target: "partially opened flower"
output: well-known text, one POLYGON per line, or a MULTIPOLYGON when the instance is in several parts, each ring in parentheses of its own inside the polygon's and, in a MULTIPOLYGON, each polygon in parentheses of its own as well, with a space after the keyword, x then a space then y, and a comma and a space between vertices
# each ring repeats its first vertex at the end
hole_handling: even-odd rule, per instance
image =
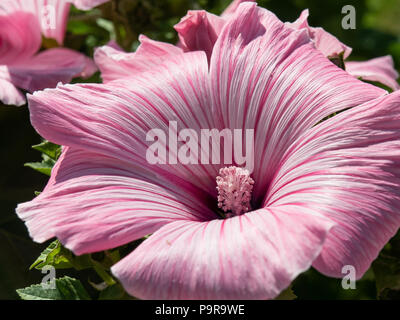
MULTIPOLYGON (((17 214, 24 220, 34 241, 42 242, 56 236, 68 248, 78 255, 117 247, 151 234, 139 247, 112 267, 112 271, 131 295, 144 299, 273 299, 302 272, 313 266, 325 275, 341 278, 343 265, 353 265, 358 279, 363 275, 384 245, 400 227, 400 140, 400 91, 388 95, 384 90, 358 80, 333 64, 315 48, 307 30, 295 30, 284 24, 270 12, 251 3, 243 3, 223 27, 209 59, 204 51, 168 54, 170 46, 158 44, 142 47, 142 55, 146 52, 155 59, 158 51, 160 60, 133 75, 103 84, 62 85, 28 96, 32 124, 43 137, 65 147, 45 190, 32 201, 18 206, 17 214), (181 139, 201 135, 202 129, 254 130, 254 168, 251 172, 243 169, 236 159, 231 164, 202 161, 187 164, 176 160, 177 154, 186 154, 183 141, 178 151, 170 135, 187 128, 181 139), (177 125, 167 139, 159 139, 158 144, 169 150, 169 162, 152 164, 146 156, 152 143, 147 136, 154 129, 169 133, 171 121, 177 125), (351 108, 323 122, 329 114, 351 108)), ((206 147, 198 138, 196 145, 202 150, 206 147)), ((214 152, 224 154, 223 144, 214 152)), ((240 151, 249 145, 247 139, 240 151)))
POLYGON ((92 61, 79 52, 64 48, 54 48, 38 53, 41 46, 42 35, 48 38, 54 38, 61 45, 64 39, 70 3, 74 3, 78 8, 87 9, 106 1, 93 0, 89 1, 65 0, 0 0, 0 101, 6 104, 23 105, 26 98, 18 88, 31 92, 54 86, 59 82, 68 82, 74 77, 80 76, 85 77, 89 76, 97 69, 92 61))

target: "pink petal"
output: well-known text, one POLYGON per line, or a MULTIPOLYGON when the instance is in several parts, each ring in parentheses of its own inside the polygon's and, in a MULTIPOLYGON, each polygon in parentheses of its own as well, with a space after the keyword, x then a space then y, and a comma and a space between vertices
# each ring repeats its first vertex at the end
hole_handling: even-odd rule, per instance
POLYGON ((255 153, 253 178, 255 182, 253 196, 258 204, 264 196, 285 151, 298 137, 328 115, 360 104, 387 93, 374 86, 363 83, 334 65, 312 46, 305 30, 294 30, 286 26, 271 13, 250 3, 244 3, 239 8, 238 12, 224 29, 215 46, 210 67, 212 86, 214 94, 213 115, 222 128, 243 128, 255 130, 255 144, 257 148, 255 153))
POLYGON ((174 181, 155 177, 153 172, 143 170, 134 164, 98 154, 76 149, 67 148, 53 170, 51 179, 45 190, 33 200, 19 205, 16 211, 19 217, 25 221, 31 236, 35 241, 43 242, 55 236, 68 248, 79 255, 86 253, 100 251, 120 246, 154 232, 162 226, 173 221, 181 220, 194 221, 203 221, 214 214, 203 203, 200 194, 190 194, 188 189, 174 181))
POLYGON ((41 43, 41 36, 39 26, 34 15, 26 12, 15 12, 5 15, 0 15, 0 65, 7 65, 16 64, 26 60, 29 58, 39 50, 41 43))
POLYGON ((379 82, 385 85, 394 90, 400 89, 400 84, 396 81, 399 76, 398 72, 394 68, 394 64, 393 60, 391 56, 385 56, 361 62, 346 62, 346 71, 355 77, 359 77, 365 80, 379 82))
POLYGON ((233 0, 231 3, 224 11, 221 15, 222 18, 228 19, 235 13, 241 3, 246 2, 257 2, 257 0, 233 0))
POLYGON ((146 160, 146 152, 152 142, 146 140, 147 133, 153 129, 160 129, 168 133, 169 121, 177 121, 178 129, 191 128, 199 134, 201 128, 215 128, 212 115, 209 111, 211 101, 208 90, 208 67, 204 51, 182 54, 149 72, 133 78, 127 78, 107 84, 86 84, 60 86, 56 89, 37 92, 29 98, 32 124, 44 138, 61 145, 83 148, 94 152, 121 159, 145 167, 150 167, 159 175, 174 176, 176 181, 180 180, 194 182, 199 188, 210 194, 216 194, 215 183, 218 167, 214 165, 185 165, 181 163, 152 165, 146 160))
POLYGON ((345 60, 351 53, 352 49, 342 43, 335 37, 326 31, 322 28, 312 28, 312 36, 315 42, 315 47, 319 50, 327 57, 332 57, 339 56, 342 52, 345 60))
POLYGON ((68 83, 73 77, 88 77, 92 75, 96 69, 94 64, 91 59, 80 53, 66 48, 54 48, 41 52, 25 62, 8 68, 12 83, 19 87, 31 92, 48 88, 55 87, 59 82, 68 83))
POLYGON ((170 44, 155 41, 141 35, 139 38, 141 44, 135 53, 128 53, 124 52, 117 46, 113 43, 96 49, 94 56, 95 62, 99 68, 104 82, 107 82, 125 77, 134 76, 139 73, 147 71, 157 66, 162 63, 167 59, 178 54, 182 54, 182 50, 170 44))
POLYGON ((0 66, 0 100, 3 104, 20 106, 24 105, 26 101, 25 96, 25 95, 16 88, 11 82, 8 70, 6 66, 0 66))
POLYGON ((327 32, 322 28, 318 27, 318 28, 309 27, 307 19, 309 15, 308 8, 301 13, 300 18, 293 23, 287 23, 287 25, 295 29, 304 29, 308 31, 310 35, 310 37, 314 40, 316 48, 322 52, 326 57, 332 57, 339 56, 342 52, 345 60, 351 53, 352 49, 339 41, 338 39, 331 34, 327 32))
MULTIPOLYGON (((63 43, 69 11, 70 6, 69 1, 65 0, 2 0, 0 7, 0 12, 3 11, 10 13, 18 11, 22 11, 33 14, 36 18, 37 22, 41 29, 43 35, 47 38, 51 38, 56 39, 59 44, 63 43)), ((29 28, 25 30, 28 32, 29 28)))
POLYGON ((189 11, 174 28, 178 32, 181 46, 185 51, 194 51, 201 50, 206 52, 208 58, 210 59, 214 45, 225 23, 225 20, 219 17, 202 10, 200 11, 189 11))
POLYGON ((253 2, 256 0, 234 0, 225 10, 220 17, 202 10, 196 10, 188 11, 187 15, 181 19, 181 21, 174 27, 178 33, 180 41, 177 46, 187 51, 193 51, 202 50, 206 52, 208 59, 210 59, 214 44, 224 25, 236 11, 241 3, 246 2, 253 2))
MULTIPOLYGON (((82 10, 88 10, 94 7, 109 1, 110 0, 2 0, 0 4, 0 13, 11 14, 17 12, 21 16, 21 12, 30 13, 34 15, 43 35, 47 38, 51 38, 56 39, 59 44, 62 44, 64 39, 71 2, 78 8, 82 10)), ((27 27, 26 32, 31 31, 27 27)))
POLYGON ((111 0, 67 0, 70 2, 74 4, 78 9, 85 10, 89 10, 93 8, 109 1, 111 0))
POLYGON ((271 209, 264 209, 226 220, 215 220, 208 222, 188 222, 183 221, 171 223, 158 230, 128 256, 112 267, 112 272, 121 282, 129 294, 142 299, 267 299, 276 297, 282 290, 286 288, 297 275, 310 267, 313 260, 318 256, 332 223, 300 207, 292 206, 284 206, 271 209))
POLYGON ((342 268, 347 265, 355 266, 357 278, 361 278, 383 247, 396 233, 400 226, 400 170, 400 130, 400 92, 396 92, 369 102, 363 105, 344 112, 309 130, 293 144, 281 159, 282 163, 271 184, 264 205, 270 207, 292 204, 312 208, 338 224, 330 233, 320 256, 313 265, 321 272, 329 276, 342 277, 342 268))

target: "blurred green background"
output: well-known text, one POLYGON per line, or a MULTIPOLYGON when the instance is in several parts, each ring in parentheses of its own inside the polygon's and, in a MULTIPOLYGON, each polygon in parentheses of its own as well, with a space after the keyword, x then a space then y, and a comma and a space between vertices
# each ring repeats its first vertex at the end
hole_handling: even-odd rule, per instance
MULTIPOLYGON (((28 107, 0 106, 0 148, 1 152, 0 167, 0 299, 16 299, 15 289, 40 282, 43 275, 37 270, 28 271, 28 268, 48 243, 40 245, 32 242, 24 225, 15 215, 15 208, 18 203, 30 200, 34 197, 34 192, 42 190, 46 183, 47 177, 24 166, 25 162, 40 161, 40 154, 31 149, 32 145, 40 143, 41 139, 30 126, 28 107)), ((115 0, 89 12, 83 12, 73 9, 71 13, 65 45, 90 55, 96 46, 102 45, 113 39, 127 50, 133 50, 138 46, 137 37, 141 33, 155 39, 174 43, 178 40, 173 27, 189 9, 205 9, 218 15, 231 1, 226 0, 115 0)), ((392 54, 398 71, 400 66, 400 0, 368 0, 360 1, 338 0, 259 0, 258 4, 272 11, 283 21, 294 21, 305 7, 310 9, 309 22, 311 26, 320 26, 354 49, 350 60, 362 60, 392 54), (342 7, 349 4, 356 8, 356 30, 345 30, 341 29, 342 7)), ((400 258, 398 240, 394 239, 392 243, 386 247, 379 260, 374 264, 375 276, 371 269, 359 283, 356 290, 342 290, 339 280, 325 278, 316 271, 311 270, 300 276, 294 283, 293 289, 300 299, 377 299, 377 288, 381 298, 400 298, 400 258)), ((99 82, 100 78, 98 74, 88 81, 99 82)), ((51 41, 44 41, 44 46, 48 47, 55 44, 51 41)))

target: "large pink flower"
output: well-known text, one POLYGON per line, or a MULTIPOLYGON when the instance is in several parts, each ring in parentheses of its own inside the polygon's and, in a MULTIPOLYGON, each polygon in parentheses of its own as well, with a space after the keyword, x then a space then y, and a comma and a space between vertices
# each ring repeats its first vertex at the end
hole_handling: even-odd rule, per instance
MULTIPOLYGON (((175 27, 180 39, 178 46, 186 52, 201 50, 206 52, 208 58, 210 59, 214 46, 223 27, 232 16, 242 2, 253 2, 256 0, 234 0, 221 16, 217 16, 202 10, 196 10, 190 11, 175 27)), ((144 70, 144 66, 141 66, 141 62, 137 57, 138 53, 124 53, 122 49, 111 46, 105 46, 97 49, 95 56, 95 60, 101 71, 104 81, 106 81, 136 72, 144 70)), ((346 71, 360 79, 379 82, 394 90, 398 90, 400 87, 396 80, 399 76, 394 67, 392 56, 386 56, 363 62, 345 62, 346 71)), ((298 20, 293 23, 286 23, 289 26, 296 29, 303 29, 307 30, 317 49, 321 51, 326 57, 333 58, 337 57, 342 54, 346 60, 353 50, 341 42, 335 37, 321 28, 314 28, 309 26, 307 20, 309 14, 308 10, 304 10, 301 14, 298 20)), ((172 49, 167 53, 174 54, 172 49)))
POLYGON ((86 77, 91 75, 96 69, 92 61, 80 53, 64 48, 52 49, 37 53, 41 46, 42 34, 46 37, 56 39, 59 44, 63 43, 70 3, 74 3, 79 8, 86 9, 106 1, 93 0, 89 1, 65 0, 0 0, 0 101, 6 104, 23 105, 26 97, 17 89, 20 88, 32 92, 37 90, 55 86, 59 82, 68 82, 74 77, 79 76, 86 77))
POLYGON ((243 3, 222 29, 209 59, 204 51, 168 54, 170 47, 146 40, 139 58, 147 51, 153 60, 159 51, 160 60, 146 66, 147 70, 106 84, 63 85, 28 96, 32 124, 43 137, 55 143, 66 146, 45 190, 32 201, 18 205, 17 214, 25 221, 33 240, 40 242, 56 237, 77 255, 113 248, 151 234, 136 250, 112 267, 112 271, 131 295, 144 299, 259 299, 274 298, 300 274, 312 265, 326 275, 340 278, 343 265, 353 265, 360 279, 384 245, 400 227, 400 129, 400 91, 389 94, 374 86, 361 82, 333 64, 315 48, 307 30, 296 30, 286 25, 270 12, 251 3, 243 3), (241 169, 221 169, 226 165, 200 164, 150 164, 145 158, 150 143, 145 139, 150 129, 158 128, 168 132, 169 121, 177 121, 178 129, 189 128, 199 134, 201 129, 255 129, 254 170, 251 177, 239 178, 241 169), (227 200, 238 189, 252 191, 250 205, 240 206, 227 200), (218 203, 235 206, 225 220, 217 214, 218 203), (320 123, 327 115, 349 108, 336 116, 320 123), (217 180, 219 191, 232 181, 235 189, 226 188, 217 195, 217 180))

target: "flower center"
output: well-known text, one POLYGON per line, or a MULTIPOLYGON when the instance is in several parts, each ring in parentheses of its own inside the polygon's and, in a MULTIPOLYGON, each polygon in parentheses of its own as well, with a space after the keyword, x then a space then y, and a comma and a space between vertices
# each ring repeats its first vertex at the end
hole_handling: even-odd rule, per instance
POLYGON ((219 174, 216 179, 218 194, 218 207, 223 210, 227 218, 240 215, 251 210, 251 204, 250 206, 251 197, 254 181, 250 176, 249 170, 233 166, 220 169, 219 174))

